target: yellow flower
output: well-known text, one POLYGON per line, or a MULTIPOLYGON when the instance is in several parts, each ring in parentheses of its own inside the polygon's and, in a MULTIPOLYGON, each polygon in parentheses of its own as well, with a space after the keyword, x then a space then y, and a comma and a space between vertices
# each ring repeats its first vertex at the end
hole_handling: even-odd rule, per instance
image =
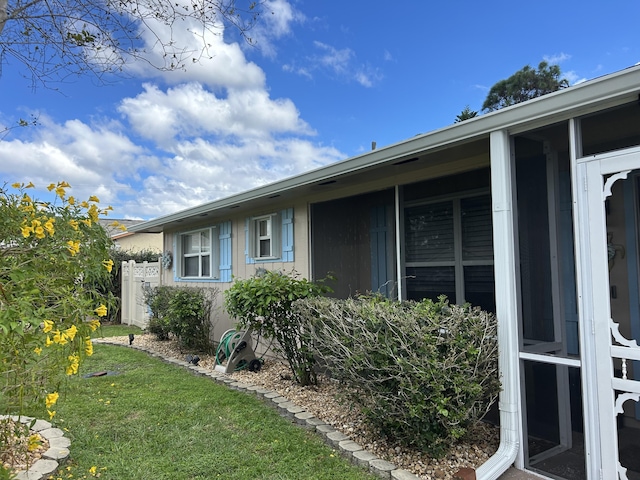
POLYGON ((68 182, 64 181, 63 181, 59 183, 59 186, 62 187, 66 188, 70 188, 71 186, 68 182))
POLYGON ((96 319, 89 321, 89 325, 92 331, 94 331, 101 326, 100 321, 96 319))
POLYGON ((35 185, 31 182, 29 182, 29 184, 24 187, 26 188, 35 188, 35 185))
POLYGON ((94 223, 97 223, 99 219, 99 211, 95 204, 92 204, 89 208, 87 212, 89 216, 94 223))
POLYGON ((96 466, 92 466, 89 470, 89 472, 91 475, 95 475, 97 472, 97 468, 96 466))
POLYGON ((38 448, 41 444, 41 442, 38 435, 33 434, 29 436, 28 443, 28 448, 27 448, 29 452, 32 452, 38 449, 38 448))
POLYGON ((70 363, 68 367, 66 369, 66 374, 68 375, 72 375, 77 373, 78 372, 79 364, 79 357, 77 354, 73 354, 68 356, 68 359, 70 363))
POLYGON ((45 346, 48 347, 52 345, 54 343, 48 335, 45 342, 45 346))
POLYGON ((70 196, 67 200, 68 204, 73 206, 74 204, 75 206, 75 198, 72 196, 70 196))
POLYGON ((84 223, 87 227, 91 227, 92 223, 93 222, 89 219, 81 219, 80 222, 84 223))
POLYGON ((32 227, 26 226, 22 227, 21 228, 21 232, 24 238, 28 238, 33 230, 32 227))
POLYGON ((74 325, 72 325, 72 326, 65 330, 65 335, 71 342, 74 339, 77 332, 77 327, 74 325))
POLYGON ((46 407, 48 409, 50 409, 57 401, 60 395, 56 392, 52 392, 54 393, 47 394, 45 401, 46 407))
POLYGON ((57 196, 58 196, 62 199, 64 199, 65 195, 66 192, 64 187, 60 186, 58 186, 55 190, 57 196))
POLYGON ((78 241, 74 241, 70 240, 68 241, 67 242, 67 248, 71 254, 73 256, 74 256, 79 252, 80 248, 80 242, 78 241))
POLYGON ((48 191, 52 191, 57 186, 53 183, 51 183, 47 188, 48 191))
POLYGON ((39 226, 35 228, 35 234, 36 238, 41 239, 45 237, 44 227, 39 226))
POLYGON ((35 347, 37 348, 34 348, 34 352, 39 356, 41 354, 42 350, 43 349, 39 347, 35 347))
POLYGON ((55 230, 53 224, 55 221, 54 217, 50 219, 48 219, 44 226, 44 228, 50 236, 53 236, 55 232, 55 230))
POLYGON ((22 187, 23 185, 22 183, 17 182, 15 183, 11 184, 12 188, 16 188, 17 189, 22 187))
POLYGON ((93 354, 93 347, 91 339, 88 337, 86 337, 85 344, 85 354, 88 356, 92 356, 93 354))
POLYGON ((49 413, 49 418, 51 419, 55 416, 56 412, 57 411, 53 411, 47 410, 48 415, 49 413))
POLYGON ((111 273, 114 263, 112 259, 110 259, 102 262, 102 263, 109 273, 111 273))
POLYGON ((89 201, 94 202, 95 202, 99 203, 100 201, 98 197, 94 195, 93 195, 89 197, 89 201))
POLYGON ((103 317, 107 315, 107 309, 105 305, 103 304, 102 303, 99 307, 94 310, 94 311, 99 317, 103 317))
POLYGON ((81 207, 84 208, 89 208, 89 205, 87 201, 82 201, 80 204, 81 207))
POLYGON ((58 329, 54 334, 53 339, 53 343, 59 344, 60 345, 64 345, 68 343, 67 339, 65 334, 60 332, 58 329))
POLYGON ((71 220, 70 219, 69 224, 74 230, 78 230, 79 223, 75 220, 71 220))
POLYGON ((43 328, 43 332, 46 333, 50 332, 52 329, 54 325, 54 322, 50 320, 44 320, 43 324, 44 324, 43 328))

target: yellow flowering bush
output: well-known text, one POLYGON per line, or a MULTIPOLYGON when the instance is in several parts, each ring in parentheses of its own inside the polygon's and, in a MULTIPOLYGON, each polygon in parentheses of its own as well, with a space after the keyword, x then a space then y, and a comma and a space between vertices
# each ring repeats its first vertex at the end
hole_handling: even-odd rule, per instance
MULTIPOLYGON (((114 263, 109 259, 110 238, 98 222, 100 216, 107 215, 110 208, 101 208, 96 197, 92 196, 85 202, 68 195, 69 184, 64 181, 47 186, 55 200, 43 201, 31 197, 30 192, 34 185, 15 184, 0 186, 0 414, 6 413, 15 414, 38 405, 47 410, 51 418, 55 413, 53 408, 58 399, 58 392, 66 375, 77 374, 82 357, 93 353, 90 335, 100 324, 98 318, 107 315, 106 302, 98 287, 108 279, 114 263)), ((3 436, 0 423, 0 451, 3 436)))

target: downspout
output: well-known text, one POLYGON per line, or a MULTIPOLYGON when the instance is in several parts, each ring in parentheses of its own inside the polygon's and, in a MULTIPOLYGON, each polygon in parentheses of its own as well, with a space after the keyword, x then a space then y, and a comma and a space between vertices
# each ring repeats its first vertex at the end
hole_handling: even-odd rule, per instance
POLYGON ((513 179, 509 133, 505 130, 492 132, 490 138, 492 208, 493 220, 495 287, 499 353, 498 364, 502 387, 499 399, 500 425, 500 444, 495 454, 476 470, 476 479, 481 480, 495 480, 513 464, 520 450, 521 419, 519 414, 520 396, 519 361, 519 346, 517 324, 518 315, 517 276, 517 264, 515 244, 515 220, 513 208, 514 198, 512 187, 513 179))
POLYGON ((399 186, 395 184, 394 195, 394 203, 395 225, 395 239, 396 253, 395 251, 396 266, 397 300, 402 302, 403 296, 403 285, 402 280, 403 274, 402 270, 401 243, 400 239, 401 231, 400 223, 401 219, 401 213, 400 209, 401 203, 399 186))

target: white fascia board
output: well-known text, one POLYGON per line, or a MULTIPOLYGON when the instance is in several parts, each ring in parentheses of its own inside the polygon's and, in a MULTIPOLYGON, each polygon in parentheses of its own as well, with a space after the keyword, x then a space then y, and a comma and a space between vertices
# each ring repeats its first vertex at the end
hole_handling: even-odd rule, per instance
POLYGON ((366 168, 389 163, 404 158, 489 135, 492 131, 507 130, 513 133, 552 123, 587 113, 595 108, 621 103, 621 99, 632 100, 640 91, 640 66, 634 66, 624 70, 589 81, 525 102, 483 115, 388 146, 270 184, 141 223, 128 228, 130 232, 146 231, 176 221, 240 204, 247 201, 275 195, 294 188, 325 181, 366 168))

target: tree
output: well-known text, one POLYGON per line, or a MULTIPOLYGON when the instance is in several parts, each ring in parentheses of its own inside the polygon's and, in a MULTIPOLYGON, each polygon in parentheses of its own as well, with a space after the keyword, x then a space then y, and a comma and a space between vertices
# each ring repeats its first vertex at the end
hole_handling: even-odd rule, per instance
POLYGON ((93 73, 101 80, 104 73, 116 73, 123 70, 128 61, 143 60, 161 70, 183 69, 185 65, 210 55, 207 36, 222 34, 225 24, 234 27, 248 42, 253 43, 248 33, 260 14, 261 1, 245 0, 193 0, 187 1, 151 0, 0 0, 0 67, 4 67, 12 58, 22 64, 35 82, 46 86, 53 81, 65 80, 69 75, 93 73), (145 37, 149 45, 149 34, 153 38, 152 45, 154 49, 159 48, 163 53, 158 61, 152 60, 145 48, 145 37), (187 44, 194 36, 201 40, 201 47, 195 48, 187 44), (190 35, 185 38, 184 31, 190 35))
POLYGON ((454 121, 454 123, 459 123, 466 120, 476 117, 478 114, 478 112, 470 109, 471 108, 467 105, 462 111, 461 113, 457 115, 454 121))
POLYGON ((518 71, 508 78, 500 81, 493 85, 481 108, 485 111, 493 111, 551 93, 569 86, 568 80, 561 77, 560 67, 557 65, 550 65, 543 60, 539 65, 537 70, 532 68, 528 65, 518 71))

